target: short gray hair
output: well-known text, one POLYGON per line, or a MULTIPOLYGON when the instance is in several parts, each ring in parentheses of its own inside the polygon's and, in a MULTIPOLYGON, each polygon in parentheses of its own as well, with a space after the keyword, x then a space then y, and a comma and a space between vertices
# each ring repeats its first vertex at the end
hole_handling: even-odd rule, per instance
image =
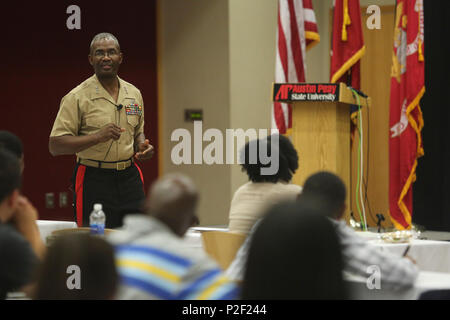
POLYGON ((94 43, 99 41, 102 40, 113 40, 119 49, 120 52, 120 47, 118 39, 113 35, 110 33, 103 32, 96 35, 94 37, 91 42, 90 47, 90 52, 92 52, 92 50, 94 43))
POLYGON ((178 173, 169 173, 164 176, 155 182, 150 189, 150 193, 152 200, 156 200, 163 205, 167 205, 168 203, 176 201, 181 198, 185 195, 189 195, 193 196, 197 195, 197 189, 195 185, 192 180, 188 177, 182 174, 178 173))

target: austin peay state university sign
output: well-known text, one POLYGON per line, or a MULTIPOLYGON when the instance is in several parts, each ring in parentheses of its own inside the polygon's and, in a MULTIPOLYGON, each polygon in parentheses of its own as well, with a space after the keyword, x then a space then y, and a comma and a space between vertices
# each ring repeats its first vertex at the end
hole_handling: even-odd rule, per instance
POLYGON ((288 103, 298 101, 339 101, 339 84, 308 84, 304 83, 300 84, 280 83, 274 83, 273 88, 273 101, 278 102, 286 102, 288 103))

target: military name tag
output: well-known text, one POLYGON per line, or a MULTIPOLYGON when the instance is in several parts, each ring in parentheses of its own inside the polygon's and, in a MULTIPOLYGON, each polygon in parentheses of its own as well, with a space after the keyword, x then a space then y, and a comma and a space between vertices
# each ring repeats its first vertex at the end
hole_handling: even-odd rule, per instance
POLYGON ((142 106, 141 106, 137 104, 132 104, 125 106, 125 110, 127 115, 136 115, 141 116, 142 114, 142 106))

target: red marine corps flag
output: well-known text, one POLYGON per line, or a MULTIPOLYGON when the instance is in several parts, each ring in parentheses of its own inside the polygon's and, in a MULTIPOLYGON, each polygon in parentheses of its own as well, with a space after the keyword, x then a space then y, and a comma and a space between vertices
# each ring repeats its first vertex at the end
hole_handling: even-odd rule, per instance
MULTIPOLYGON (((361 16, 359 0, 335 0, 333 15, 332 44, 330 69, 330 79, 332 83, 343 82, 357 90, 360 90, 360 60, 364 54, 365 50, 361 20, 361 16)), ((357 111, 356 107, 351 111, 353 120, 357 111)))
MULTIPOLYGON (((311 0, 279 0, 278 15, 277 50, 276 59, 275 83, 292 83, 305 82, 305 56, 306 50, 310 48, 320 41, 314 12, 312 6, 311 0)), ((283 103, 274 102, 272 113, 272 128, 277 128, 281 134, 287 133, 292 126, 292 109, 290 105, 283 103)))
POLYGON ((423 155, 421 132, 423 125, 423 120, 419 102, 425 91, 424 82, 424 17, 422 0, 398 0, 397 2, 391 77, 390 106, 390 123, 389 156, 390 165, 389 176, 389 198, 391 219, 397 229, 410 229, 412 221, 412 206, 413 200, 412 185, 416 178, 417 158, 423 155))

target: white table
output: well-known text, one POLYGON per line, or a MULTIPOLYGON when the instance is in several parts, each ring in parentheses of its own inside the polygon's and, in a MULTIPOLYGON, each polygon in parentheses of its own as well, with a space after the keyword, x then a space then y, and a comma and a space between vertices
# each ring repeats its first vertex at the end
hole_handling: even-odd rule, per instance
POLYGON ((367 278, 351 275, 345 275, 346 282, 349 286, 350 294, 350 299, 363 300, 414 300, 418 299, 421 293, 432 290, 443 290, 445 289, 450 290, 450 273, 443 273, 424 271, 420 271, 414 286, 408 289, 400 290, 395 291, 383 288, 377 289, 368 289, 366 282, 367 278))
POLYGON ((41 238, 45 244, 47 238, 53 231, 62 229, 77 228, 77 224, 75 222, 71 221, 64 221, 44 220, 37 220, 37 224, 40 232, 41 238))
POLYGON ((378 248, 382 251, 386 251, 398 256, 402 256, 409 244, 411 246, 407 254, 416 261, 417 265, 421 271, 443 272, 450 273, 450 242, 444 241, 414 239, 407 243, 387 243, 379 239, 381 235, 380 233, 356 231, 356 234, 365 239, 370 243, 378 248))
POLYGON ((363 238, 367 240, 375 240, 379 239, 379 238, 381 234, 379 233, 372 232, 366 231, 355 231, 356 234, 363 238))
POLYGON ((421 271, 443 272, 450 273, 450 242, 429 240, 421 240, 415 239, 410 241, 410 243, 398 243, 392 244, 383 242, 379 240, 369 240, 369 243, 377 247, 382 251, 387 251, 401 257, 409 244, 411 246, 409 250, 408 255, 416 261, 417 265, 421 271))

